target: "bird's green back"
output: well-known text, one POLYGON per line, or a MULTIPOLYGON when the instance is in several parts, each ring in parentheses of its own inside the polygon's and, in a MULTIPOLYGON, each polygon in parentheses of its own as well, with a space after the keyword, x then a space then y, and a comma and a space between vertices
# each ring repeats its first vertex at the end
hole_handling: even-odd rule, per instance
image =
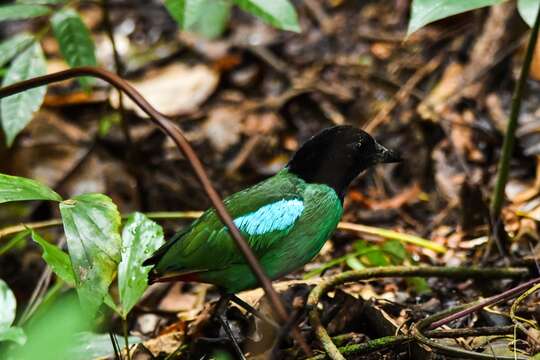
MULTIPOLYGON (((275 278, 300 267, 315 256, 336 227, 342 214, 342 204, 334 190, 325 185, 307 183, 284 169, 274 176, 258 184, 230 196, 224 202, 235 223, 243 234, 269 276, 275 278)), ((165 245, 163 251, 157 253, 159 257, 154 271, 161 275, 173 273, 197 273, 198 280, 215 284, 231 292, 242 290, 256 285, 256 281, 239 250, 214 210, 208 210, 185 231, 165 245)))

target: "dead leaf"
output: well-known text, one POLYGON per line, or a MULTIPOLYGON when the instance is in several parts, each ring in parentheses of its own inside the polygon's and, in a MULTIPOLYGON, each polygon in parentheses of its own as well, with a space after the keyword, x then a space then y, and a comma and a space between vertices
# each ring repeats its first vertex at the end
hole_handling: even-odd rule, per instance
MULTIPOLYGON (((149 73, 142 79, 130 82, 141 94, 152 105, 159 111, 168 116, 174 116, 191 113, 197 110, 202 103, 212 94, 218 84, 219 78, 219 74, 207 66, 201 64, 193 66, 189 66, 181 63, 174 63, 149 73)), ((129 99, 125 99, 124 104, 125 108, 134 111, 140 116, 145 118, 149 117, 138 106, 129 99)), ((112 91, 109 97, 109 101, 113 107, 118 108, 118 92, 112 91)))

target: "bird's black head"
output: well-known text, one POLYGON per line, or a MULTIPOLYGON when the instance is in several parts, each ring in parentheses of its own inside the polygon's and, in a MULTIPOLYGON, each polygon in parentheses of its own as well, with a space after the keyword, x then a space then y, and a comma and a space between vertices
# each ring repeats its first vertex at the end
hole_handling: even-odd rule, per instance
POLYGON ((401 161, 401 157, 397 152, 387 149, 375 141, 368 133, 351 126, 335 126, 322 131, 306 142, 294 155, 287 166, 288 170, 309 183, 316 183, 325 184, 334 189, 342 200, 349 185, 362 171, 378 163, 388 163, 401 161))

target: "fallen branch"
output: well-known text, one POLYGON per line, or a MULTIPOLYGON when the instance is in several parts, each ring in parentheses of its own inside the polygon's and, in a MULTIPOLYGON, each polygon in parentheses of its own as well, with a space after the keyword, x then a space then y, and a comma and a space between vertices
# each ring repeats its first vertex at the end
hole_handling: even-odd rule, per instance
POLYGON ((316 336, 321 343, 327 355, 334 360, 343 360, 345 359, 338 348, 333 342, 320 320, 319 313, 317 306, 321 298, 324 294, 337 286, 344 283, 375 278, 392 277, 413 277, 417 276, 426 277, 457 278, 479 278, 483 279, 492 278, 517 278, 525 276, 530 272, 525 268, 485 268, 485 269, 466 267, 414 267, 396 266, 394 267, 388 267, 372 268, 356 271, 349 271, 331 277, 323 281, 312 290, 309 295, 307 305, 311 307, 309 314, 309 320, 316 336))

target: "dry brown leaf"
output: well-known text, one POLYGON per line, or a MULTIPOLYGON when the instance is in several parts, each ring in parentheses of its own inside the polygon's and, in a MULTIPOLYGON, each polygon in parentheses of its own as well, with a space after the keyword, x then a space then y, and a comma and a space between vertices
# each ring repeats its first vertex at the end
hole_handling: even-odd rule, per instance
MULTIPOLYGON (((142 95, 152 105, 159 111, 168 116, 173 116, 191 113, 197 110, 202 103, 212 94, 218 84, 219 78, 219 74, 207 66, 201 65, 190 66, 180 63, 174 63, 149 73, 142 79, 130 82, 142 95)), ((129 99, 125 99, 124 104, 125 108, 135 111, 139 116, 147 118, 148 116, 134 103, 129 99)), ((112 91, 109 98, 112 106, 118 109, 118 92, 112 91)))

